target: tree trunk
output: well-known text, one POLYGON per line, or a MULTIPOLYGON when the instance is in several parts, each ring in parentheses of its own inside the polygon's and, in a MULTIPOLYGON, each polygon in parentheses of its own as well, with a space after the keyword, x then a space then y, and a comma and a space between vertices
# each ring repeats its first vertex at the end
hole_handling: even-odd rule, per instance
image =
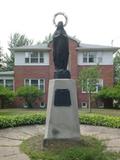
POLYGON ((4 107, 5 100, 3 95, 2 97, 1 95, 0 100, 0 108, 3 109, 4 107))
POLYGON ((2 102, 0 98, 0 108, 2 108, 2 102))
POLYGON ((91 112, 91 94, 89 92, 88 97, 88 107, 90 114, 91 112))

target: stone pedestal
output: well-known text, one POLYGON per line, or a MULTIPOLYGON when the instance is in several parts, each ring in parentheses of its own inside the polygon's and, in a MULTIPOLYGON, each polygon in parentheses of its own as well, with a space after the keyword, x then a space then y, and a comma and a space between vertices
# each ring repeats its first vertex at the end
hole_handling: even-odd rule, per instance
POLYGON ((47 143, 48 141, 55 140, 67 140, 74 141, 80 140, 80 127, 78 115, 78 108, 76 90, 76 85, 75 80, 67 79, 54 79, 49 81, 48 101, 47 108, 47 112, 46 127, 45 132, 44 143, 47 143))

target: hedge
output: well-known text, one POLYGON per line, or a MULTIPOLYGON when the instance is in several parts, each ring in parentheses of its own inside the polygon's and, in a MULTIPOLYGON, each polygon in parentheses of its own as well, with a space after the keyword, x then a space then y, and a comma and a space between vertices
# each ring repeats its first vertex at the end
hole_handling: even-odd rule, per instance
POLYGON ((0 128, 14 127, 23 125, 27 125, 40 124, 45 124, 45 118, 46 120, 45 114, 41 113, 43 114, 35 114, 23 115, 9 116, 5 117, 7 116, 0 116, 0 128))
POLYGON ((85 115, 81 114, 80 117, 80 122, 81 124, 85 124, 99 126, 103 126, 115 128, 120 128, 120 117, 114 116, 103 115, 97 114, 83 114, 85 115))
MULTIPOLYGON (((0 130, 1 128, 14 127, 24 125, 42 124, 46 124, 45 123, 46 118, 45 113, 36 113, 34 114, 24 115, 8 116, 0 116, 0 130)), ((99 126, 103 126, 115 128, 120 128, 120 117, 116 117, 103 115, 97 114, 82 114, 78 117, 80 118, 80 122, 81 124, 85 124, 99 126)))

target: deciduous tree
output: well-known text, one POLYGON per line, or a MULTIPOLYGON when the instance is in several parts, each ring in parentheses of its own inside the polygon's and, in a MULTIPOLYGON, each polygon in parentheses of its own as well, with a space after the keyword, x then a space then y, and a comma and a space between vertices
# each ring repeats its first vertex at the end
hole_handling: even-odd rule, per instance
POLYGON ((14 53, 12 49, 15 47, 26 46, 27 46, 32 44, 33 42, 33 40, 28 39, 23 33, 22 35, 19 33, 15 33, 12 35, 11 33, 10 38, 10 39, 8 43, 9 48, 10 52, 10 55, 6 53, 4 57, 4 62, 6 65, 6 69, 4 70, 9 70, 9 71, 13 70, 14 64, 14 56, 15 58, 14 53))
POLYGON ((81 91, 85 91, 83 92, 87 93, 88 97, 88 106, 90 113, 91 111, 91 98, 92 94, 96 92, 96 87, 100 87, 98 85, 100 75, 99 72, 99 67, 97 66, 93 66, 95 67, 86 67, 81 70, 80 71, 78 79, 78 83, 81 89, 81 91))
POLYGON ((118 51, 117 52, 114 58, 114 77, 115 83, 116 83, 120 82, 120 50, 118 51))

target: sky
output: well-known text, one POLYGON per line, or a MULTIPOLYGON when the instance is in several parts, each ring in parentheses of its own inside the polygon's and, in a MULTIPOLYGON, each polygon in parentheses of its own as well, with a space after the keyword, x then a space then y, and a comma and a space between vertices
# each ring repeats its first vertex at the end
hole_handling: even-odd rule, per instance
MULTIPOLYGON (((11 34, 17 32, 21 34, 25 34, 29 39, 33 39, 35 43, 40 40, 40 41, 44 40, 45 36, 49 35, 49 33, 54 33, 56 28, 53 23, 53 18, 55 14, 59 12, 63 12, 67 15, 68 19, 68 23, 65 29, 69 36, 74 36, 78 39, 83 43, 95 44, 104 45, 111 45, 111 41, 113 40, 113 46, 120 46, 120 0, 0 0, 0 44, 3 48, 3 52, 8 52, 7 47, 8 49, 8 42, 11 34)), ((63 17, 60 16, 56 18, 56 21, 62 20, 64 21, 63 17)))

